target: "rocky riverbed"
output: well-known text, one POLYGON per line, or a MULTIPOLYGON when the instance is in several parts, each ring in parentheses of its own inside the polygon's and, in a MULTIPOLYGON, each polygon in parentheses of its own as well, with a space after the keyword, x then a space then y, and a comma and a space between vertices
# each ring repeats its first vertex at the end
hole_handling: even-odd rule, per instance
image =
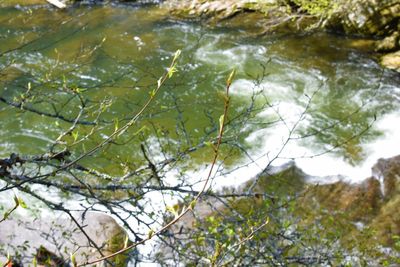
MULTIPOLYGON (((239 191, 246 192, 248 187, 256 183, 254 191, 258 192, 253 199, 249 198, 240 198, 234 199, 229 203, 237 209, 232 214, 223 201, 219 202, 218 197, 210 197, 199 203, 193 213, 187 215, 173 228, 180 233, 183 239, 188 234, 204 238, 201 232, 195 234, 196 228, 216 229, 214 234, 221 234, 222 229, 229 229, 230 225, 241 215, 257 214, 254 218, 267 217, 267 224, 261 231, 256 230, 252 239, 252 245, 261 250, 266 247, 270 249, 276 249, 277 257, 290 258, 303 257, 307 258, 308 249, 312 247, 317 251, 310 255, 326 255, 332 259, 339 258, 337 264, 345 262, 341 257, 354 257, 351 261, 352 266, 386 266, 398 266, 400 257, 400 245, 399 241, 400 229, 400 217, 398 210, 400 203, 400 156, 380 160, 371 168, 371 177, 365 179, 360 183, 350 183, 343 181, 327 184, 315 184, 316 177, 309 176, 300 169, 293 162, 277 167, 270 167, 256 177, 240 187, 239 191), (213 203, 212 207, 207 203, 213 203)), ((233 226, 233 232, 229 235, 243 236, 244 229, 233 226)), ((258 227, 265 222, 248 221, 248 225, 254 223, 258 227)), ((169 248, 163 247, 162 251, 167 254, 172 252, 169 248)), ((226 194, 239 189, 226 188, 226 194)), ((196 243, 186 245, 196 247, 196 243)))
POLYGON ((400 204, 400 156, 396 156, 392 158, 380 159, 371 169, 371 176, 363 179, 361 183, 352 183, 341 181, 325 184, 316 184, 311 181, 318 180, 306 174, 294 164, 289 164, 285 166, 278 172, 270 169, 266 170, 257 177, 258 181, 258 188, 259 192, 275 190, 280 188, 291 194, 298 194, 297 202, 298 212, 305 220, 313 220, 324 214, 333 216, 344 224, 358 226, 356 227, 350 227, 349 233, 364 229, 369 229, 374 233, 370 240, 377 240, 380 245, 387 246, 392 246, 395 242, 396 236, 400 235, 400 215, 398 211, 400 204))
POLYGON ((304 197, 304 202, 313 207, 318 206, 327 209, 332 213, 339 212, 346 214, 350 222, 360 225, 365 228, 369 227, 374 231, 374 239, 379 240, 383 245, 390 246, 394 244, 394 237, 400 235, 400 215, 398 211, 400 204, 400 156, 386 159, 379 159, 377 163, 371 168, 371 176, 358 184, 351 184, 341 181, 331 184, 313 186, 309 184, 307 192, 304 197))

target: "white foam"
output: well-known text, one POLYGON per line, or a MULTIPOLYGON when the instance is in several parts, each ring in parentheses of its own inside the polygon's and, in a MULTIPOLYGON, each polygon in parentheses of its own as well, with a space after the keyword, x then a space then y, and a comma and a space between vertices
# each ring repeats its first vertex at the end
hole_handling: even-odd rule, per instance
MULTIPOLYGON (((289 70, 290 78, 283 81, 278 80, 283 78, 276 75, 268 76, 268 80, 256 86, 251 81, 244 79, 236 80, 232 85, 232 94, 240 97, 249 96, 255 92, 261 91, 279 104, 275 109, 268 109, 258 114, 259 118, 270 118, 279 112, 286 124, 278 123, 270 127, 253 132, 245 140, 255 147, 251 152, 252 160, 243 158, 237 165, 242 167, 231 170, 225 170, 225 177, 218 178, 218 183, 215 183, 218 188, 225 186, 238 185, 256 176, 274 158, 273 166, 282 165, 294 158, 296 165, 310 176, 309 182, 320 183, 331 183, 340 180, 356 183, 371 177, 371 168, 379 158, 387 158, 400 154, 400 143, 397 139, 400 135, 400 127, 396 127, 400 121, 400 112, 394 112, 379 118, 373 126, 375 130, 383 132, 383 136, 362 145, 367 157, 359 164, 354 166, 339 156, 331 153, 314 156, 321 152, 295 140, 286 141, 291 128, 298 122, 304 107, 296 104, 293 98, 303 97, 306 101, 296 101, 305 104, 309 99, 301 94, 294 93, 296 79, 303 79, 305 88, 309 91, 318 89, 321 84, 321 77, 312 73, 301 73, 289 70)), ((309 121, 300 121, 303 127, 309 125, 309 121)), ((312 138, 307 142, 313 142, 312 138)))
POLYGON ((243 70, 246 63, 250 58, 255 58, 262 59, 265 61, 268 59, 265 57, 266 51, 266 47, 258 45, 237 45, 230 48, 218 49, 219 40, 221 39, 221 35, 211 40, 205 45, 199 48, 195 53, 195 58, 199 61, 207 64, 221 67, 225 70, 235 68, 238 70, 243 70))

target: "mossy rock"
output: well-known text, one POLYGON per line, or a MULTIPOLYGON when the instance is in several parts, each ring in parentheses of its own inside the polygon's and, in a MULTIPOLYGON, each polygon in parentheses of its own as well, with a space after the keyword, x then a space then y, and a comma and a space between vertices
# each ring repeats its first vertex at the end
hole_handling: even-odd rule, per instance
POLYGON ((328 19, 329 28, 341 29, 347 33, 354 34, 381 36, 386 36, 397 30, 400 17, 400 3, 396 0, 354 0, 350 1, 344 0, 335 0, 336 7, 328 19))
MULTIPOLYGON (((106 249, 108 253, 112 254, 122 249, 126 246, 127 246, 133 243, 128 239, 126 232, 121 229, 117 229, 113 236, 108 240, 106 249)), ((114 264, 115 267, 126 267, 129 260, 129 251, 117 255, 111 258, 110 257, 110 261, 114 264)))

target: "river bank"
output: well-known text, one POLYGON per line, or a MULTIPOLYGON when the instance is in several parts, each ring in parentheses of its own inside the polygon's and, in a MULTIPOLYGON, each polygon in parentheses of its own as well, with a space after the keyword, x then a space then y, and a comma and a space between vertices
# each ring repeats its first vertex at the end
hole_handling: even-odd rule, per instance
MULTIPOLYGON (((205 21, 209 25, 222 24, 233 25, 246 29, 250 25, 258 30, 254 34, 289 33, 308 33, 314 31, 328 31, 366 39, 361 43, 356 43, 360 48, 374 53, 381 65, 393 70, 400 71, 400 40, 399 36, 400 26, 400 4, 396 0, 374 1, 376 0, 362 1, 358 0, 346 1, 341 0, 309 1, 297 0, 293 1, 281 0, 256 1, 252 0, 231 0, 227 1, 221 0, 213 0, 207 1, 199 0, 187 1, 167 0, 158 5, 165 10, 166 15, 176 19, 205 21)), ((8 0, 3 1, 2 5, 37 5, 50 4, 45 0, 32 0, 26 1, 8 0)), ((87 1, 87 3, 97 2, 102 3, 115 2, 143 4, 158 3, 158 1, 87 1)), ((58 2, 64 7, 80 1, 69 1, 63 0, 58 2)), ((61 6, 53 2, 59 8, 61 6)))
POLYGON ((375 52, 378 59, 382 65, 390 69, 400 71, 399 51, 400 47, 399 31, 400 27, 400 3, 394 0, 376 1, 360 1, 356 0, 350 1, 333 0, 329 1, 280 1, 276 0, 262 1, 251 1, 247 0, 237 1, 221 1, 217 0, 211 1, 179 1, 169 0, 164 3, 173 15, 182 19, 204 19, 212 23, 224 23, 228 20, 235 20, 235 16, 241 16, 240 21, 258 26, 260 30, 259 34, 286 32, 293 33, 317 31, 327 31, 366 38, 363 47, 375 52), (243 19, 243 14, 250 19, 243 19))

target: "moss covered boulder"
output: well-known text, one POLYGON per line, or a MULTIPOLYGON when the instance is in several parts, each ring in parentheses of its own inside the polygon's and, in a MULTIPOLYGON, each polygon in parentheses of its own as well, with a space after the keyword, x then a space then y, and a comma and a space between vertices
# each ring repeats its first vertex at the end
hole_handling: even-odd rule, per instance
POLYGON ((400 2, 397 0, 353 0, 349 1, 345 0, 332 0, 335 7, 328 21, 329 25, 334 28, 341 27, 346 33, 354 33, 366 35, 382 36, 386 36, 397 30, 398 28, 400 16, 400 2))

